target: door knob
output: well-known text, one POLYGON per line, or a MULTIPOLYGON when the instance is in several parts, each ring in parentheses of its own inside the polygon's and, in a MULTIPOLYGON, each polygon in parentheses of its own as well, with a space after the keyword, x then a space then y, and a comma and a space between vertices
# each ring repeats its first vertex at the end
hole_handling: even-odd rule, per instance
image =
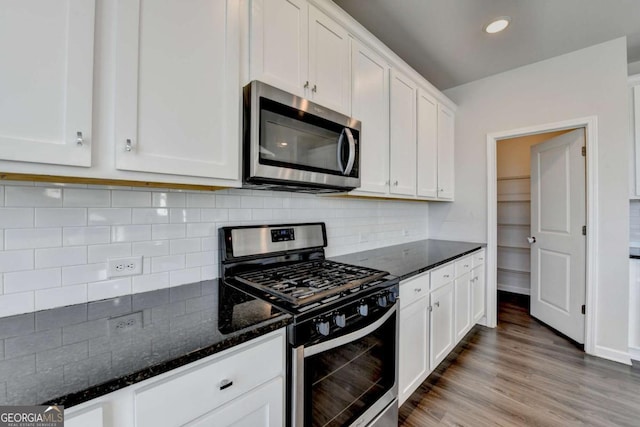
POLYGON ((529 244, 534 244, 536 242, 536 238, 534 236, 531 236, 527 237, 527 240, 529 244))

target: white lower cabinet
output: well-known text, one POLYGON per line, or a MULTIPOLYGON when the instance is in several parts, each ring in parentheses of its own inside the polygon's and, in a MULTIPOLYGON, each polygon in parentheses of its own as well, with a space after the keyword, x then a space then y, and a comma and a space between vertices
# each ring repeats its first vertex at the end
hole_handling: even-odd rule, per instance
POLYGON ((484 249, 474 256, 474 267, 471 274, 471 283, 472 317, 472 324, 477 323, 485 314, 485 303, 486 299, 485 282, 485 273, 484 256, 485 252, 484 249))
POLYGON ((456 342, 459 342, 471 328, 471 273, 465 273, 456 279, 455 280, 454 284, 455 316, 455 334, 456 342))
POLYGON ((454 282, 450 282, 431 292, 431 305, 432 309, 431 314, 430 334, 431 338, 430 347, 430 369, 433 370, 445 359, 448 354, 455 346, 454 321, 454 282))
POLYGON ((426 378, 429 374, 429 325, 430 321, 429 314, 429 273, 402 282, 400 286, 400 299, 401 303, 400 312, 399 361, 399 404, 401 405, 426 378))
POLYGON ((224 426, 281 427, 284 423, 286 361, 285 356, 285 330, 281 329, 240 345, 77 406, 64 411, 69 425, 88 427, 133 427, 224 426))

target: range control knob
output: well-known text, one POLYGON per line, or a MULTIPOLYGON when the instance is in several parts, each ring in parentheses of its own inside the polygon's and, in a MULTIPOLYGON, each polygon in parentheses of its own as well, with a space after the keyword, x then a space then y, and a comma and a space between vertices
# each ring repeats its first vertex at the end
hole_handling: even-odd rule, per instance
POLYGON ((317 321, 316 324, 316 328, 317 332, 321 335, 326 336, 329 334, 330 330, 330 325, 329 321, 323 321, 317 321))
POLYGON ((396 301, 397 297, 397 294, 392 290, 393 291, 389 291, 387 296, 388 300, 388 301, 392 303, 396 301))
POLYGON ((363 316, 363 317, 368 315, 368 306, 366 303, 362 302, 357 308, 359 315, 363 316))
POLYGON ((346 315, 341 313, 336 313, 334 317, 334 322, 336 326, 340 328, 344 328, 346 325, 346 315))
POLYGON ((377 305, 380 307, 386 307, 388 304, 387 295, 378 295, 377 298, 377 305))

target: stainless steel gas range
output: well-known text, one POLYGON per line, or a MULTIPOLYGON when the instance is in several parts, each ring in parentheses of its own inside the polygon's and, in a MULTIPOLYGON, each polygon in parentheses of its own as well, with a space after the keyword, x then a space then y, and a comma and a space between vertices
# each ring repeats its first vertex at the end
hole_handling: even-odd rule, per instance
POLYGON ((397 395, 397 317, 398 279, 383 271, 325 260, 324 249, 327 245, 325 223, 231 227, 221 228, 221 274, 224 286, 230 286, 263 299, 293 315, 293 323, 289 326, 288 335, 290 350, 288 398, 290 415, 289 424, 294 427, 355 426, 396 427, 398 414, 397 395))

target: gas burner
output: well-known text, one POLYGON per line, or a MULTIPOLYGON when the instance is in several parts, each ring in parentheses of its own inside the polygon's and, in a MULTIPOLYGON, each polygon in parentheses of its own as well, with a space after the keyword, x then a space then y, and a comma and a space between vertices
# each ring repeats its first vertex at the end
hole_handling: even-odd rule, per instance
POLYGON ((238 281, 290 303, 295 306, 303 305, 327 299, 347 291, 354 292, 379 279, 388 275, 387 272, 325 260, 314 260, 259 270, 240 273, 233 277, 238 281))

